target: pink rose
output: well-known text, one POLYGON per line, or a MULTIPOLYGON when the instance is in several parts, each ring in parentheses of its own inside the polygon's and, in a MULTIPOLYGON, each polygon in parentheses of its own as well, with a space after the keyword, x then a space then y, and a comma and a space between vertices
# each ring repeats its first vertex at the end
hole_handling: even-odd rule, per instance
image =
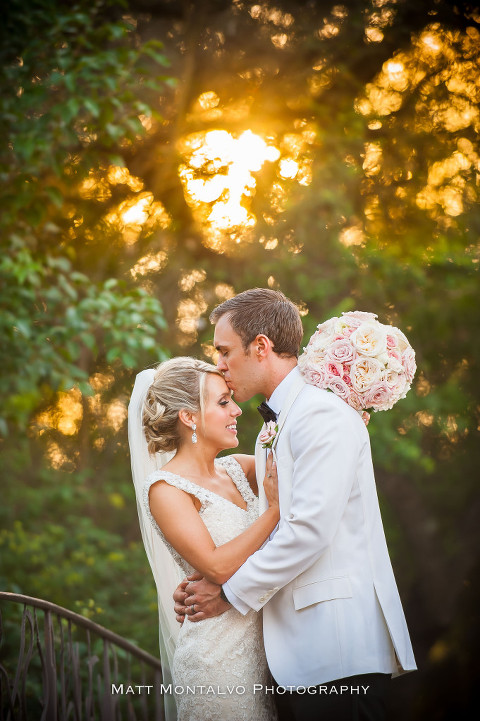
POLYGON ((343 400, 347 400, 350 394, 350 389, 342 378, 333 376, 328 379, 327 388, 330 390, 343 400))
POLYGON ((278 431, 278 427, 274 421, 269 421, 266 425, 265 429, 261 433, 259 437, 259 441, 264 448, 272 447, 273 441, 278 431))
POLYGON ((353 390, 352 390, 348 398, 348 404, 357 411, 359 412, 365 408, 364 400, 362 395, 353 390))
POLYGON ((399 350, 397 349, 389 349, 388 348, 387 353, 390 358, 393 358, 400 362, 401 360, 401 354, 399 350))
POLYGON ((392 396, 392 392, 388 385, 385 381, 381 381, 376 383, 365 393, 364 398, 365 408, 372 408, 375 410, 386 410, 391 408, 395 402, 392 396))
POLYGON ((314 385, 320 388, 325 388, 327 375, 325 371, 325 367, 321 365, 313 367, 308 365, 305 368, 301 370, 306 382, 312 385, 314 385))
POLYGON ((415 352, 412 347, 408 347, 404 352, 402 356, 402 364, 404 368, 406 377, 408 382, 411 383, 415 374, 416 370, 415 352))
POLYGON ((344 338, 342 338, 333 342, 326 351, 325 358, 334 362, 343 364, 344 363, 351 363, 357 357, 357 353, 350 341, 344 338))
POLYGON ((387 349, 390 350, 397 347, 398 345, 397 339, 396 339, 394 335, 390 334, 387 333, 387 349))
POLYGON ((343 367, 341 363, 330 361, 326 361, 325 369, 327 376, 331 376, 342 377, 344 373, 343 371, 343 367))
POLYGON ((377 315, 369 312, 357 311, 351 311, 342 313, 342 320, 346 321, 350 327, 356 328, 360 326, 363 322, 374 321, 378 317, 377 315))

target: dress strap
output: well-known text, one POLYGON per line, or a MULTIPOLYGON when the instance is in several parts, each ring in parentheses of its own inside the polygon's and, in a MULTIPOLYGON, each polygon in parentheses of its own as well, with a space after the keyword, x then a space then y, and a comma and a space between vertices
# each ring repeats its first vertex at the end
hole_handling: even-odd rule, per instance
POLYGON ((217 460, 216 462, 223 466, 239 491, 243 499, 248 505, 256 501, 256 497, 251 488, 242 466, 232 455, 228 456, 225 456, 217 460))
POLYGON ((191 573, 191 568, 171 544, 166 540, 151 511, 149 501, 149 494, 151 486, 158 481, 162 480, 173 486, 178 488, 196 497, 200 501, 202 511, 213 501, 208 491, 182 477, 165 470, 159 469, 148 476, 143 489, 143 502, 146 513, 153 527, 168 549, 176 562, 183 570, 186 574, 191 573))
POLYGON ((197 498, 204 507, 211 499, 210 491, 176 474, 165 470, 159 469, 150 474, 146 481, 145 486, 148 487, 147 496, 151 486, 156 482, 162 480, 175 487, 197 498))

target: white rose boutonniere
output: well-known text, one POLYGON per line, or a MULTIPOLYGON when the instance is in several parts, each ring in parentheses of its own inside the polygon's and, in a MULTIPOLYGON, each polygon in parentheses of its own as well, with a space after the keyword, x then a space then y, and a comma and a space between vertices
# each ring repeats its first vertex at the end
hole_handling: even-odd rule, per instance
POLYGON ((263 448, 272 448, 273 443, 275 438, 278 431, 278 425, 273 421, 269 421, 266 425, 265 429, 260 433, 259 440, 263 448))

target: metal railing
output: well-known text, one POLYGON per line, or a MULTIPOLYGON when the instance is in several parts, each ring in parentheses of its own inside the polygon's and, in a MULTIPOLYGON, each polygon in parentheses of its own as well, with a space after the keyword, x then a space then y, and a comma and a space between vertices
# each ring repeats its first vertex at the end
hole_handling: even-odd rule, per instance
POLYGON ((0 721, 124 721, 165 721, 164 700, 161 664, 159 660, 111 631, 82 616, 47 601, 14 593, 0 592, 0 721), (23 609, 15 608, 14 604, 23 604, 23 609), (2 616, 2 606, 7 613, 2 616))

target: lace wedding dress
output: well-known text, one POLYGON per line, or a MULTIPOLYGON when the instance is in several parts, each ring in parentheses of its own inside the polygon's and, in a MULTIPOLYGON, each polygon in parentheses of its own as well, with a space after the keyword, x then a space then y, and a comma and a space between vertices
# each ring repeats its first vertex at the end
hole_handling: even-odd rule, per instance
MULTIPOLYGON (((173 661, 173 676, 179 721, 275 721, 276 717, 272 693, 266 693, 266 687, 272 687, 264 651, 261 615, 251 610, 244 616, 232 608, 220 616, 193 623, 187 617, 179 633, 173 661)), ((224 468, 232 479, 247 505, 246 511, 234 503, 173 473, 163 470, 156 471, 148 477, 144 490, 144 502, 149 519, 177 562, 188 576, 194 570, 165 540, 150 511, 149 504, 149 489, 154 482, 162 480, 196 497, 201 503, 200 514, 216 546, 224 544, 245 530, 258 516, 258 502, 239 463, 231 456, 215 461, 224 468)))

